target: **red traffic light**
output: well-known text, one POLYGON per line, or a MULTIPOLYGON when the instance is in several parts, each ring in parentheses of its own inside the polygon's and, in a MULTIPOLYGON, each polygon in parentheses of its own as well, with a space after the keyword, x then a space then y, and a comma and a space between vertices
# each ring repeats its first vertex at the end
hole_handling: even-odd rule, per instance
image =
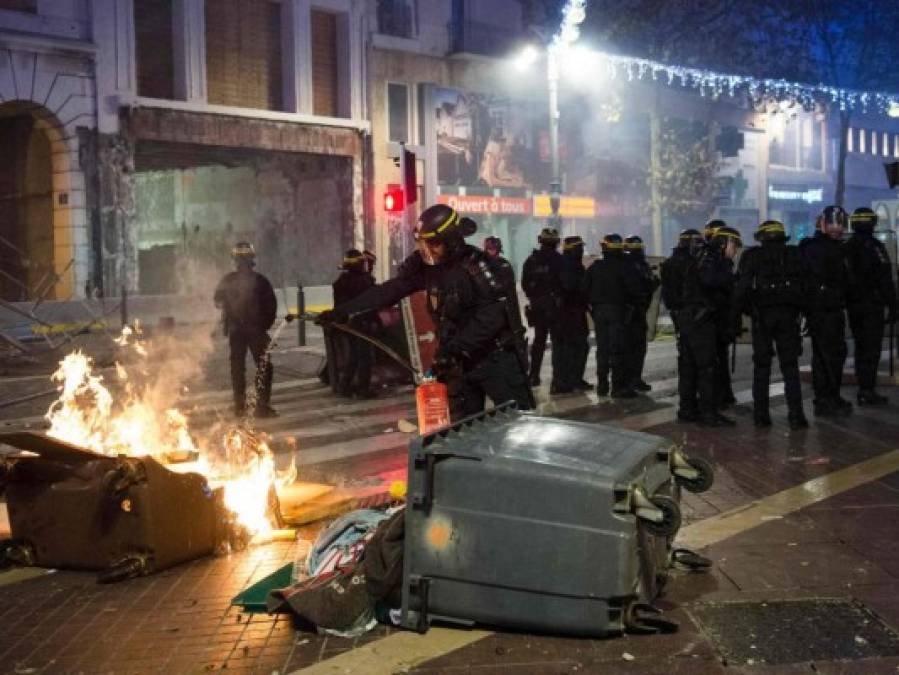
POLYGON ((384 194, 384 210, 389 213, 395 213, 402 212, 405 207, 405 201, 402 188, 398 186, 389 186, 384 194))

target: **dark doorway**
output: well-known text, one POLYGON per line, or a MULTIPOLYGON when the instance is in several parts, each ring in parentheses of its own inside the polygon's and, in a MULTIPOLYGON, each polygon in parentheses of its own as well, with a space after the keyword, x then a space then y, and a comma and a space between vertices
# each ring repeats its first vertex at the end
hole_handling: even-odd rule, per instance
MULTIPOLYGON (((52 277, 54 259, 51 145, 46 133, 38 127, 34 116, 17 112, 4 115, 5 107, 0 105, 0 147, 4 148, 5 161, 0 162, 0 295, 4 300, 19 301, 33 299, 43 291, 52 277)), ((47 297, 53 298, 52 288, 47 297)))

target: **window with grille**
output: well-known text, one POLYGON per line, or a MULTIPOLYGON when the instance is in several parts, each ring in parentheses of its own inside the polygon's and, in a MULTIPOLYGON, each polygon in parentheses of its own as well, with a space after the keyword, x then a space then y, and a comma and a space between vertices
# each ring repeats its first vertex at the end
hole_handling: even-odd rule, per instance
POLYGON ((270 0, 206 0, 205 10, 206 20, 207 81, 208 101, 213 104, 273 110, 282 110, 282 65, 281 4, 270 0))
POLYGON ((378 33, 403 38, 414 38, 416 34, 416 6, 414 0, 377 0, 377 11, 378 33))
POLYGON ((170 0, 134 0, 135 45, 138 95, 147 97, 166 99, 174 99, 173 27, 172 20, 172 4, 170 0))
POLYGON ((316 115, 337 117, 339 108, 338 35, 337 14, 315 9, 311 13, 312 59, 313 110, 316 115))

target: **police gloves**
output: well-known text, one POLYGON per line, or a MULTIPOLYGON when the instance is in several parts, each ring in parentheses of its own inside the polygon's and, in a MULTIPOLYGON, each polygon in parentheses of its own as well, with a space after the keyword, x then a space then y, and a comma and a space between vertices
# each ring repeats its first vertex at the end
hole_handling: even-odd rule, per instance
POLYGON ((315 322, 318 325, 324 327, 328 327, 335 324, 346 324, 349 320, 349 316, 345 311, 335 308, 335 309, 322 312, 316 317, 315 322))
POLYGON ((461 364, 458 358, 453 354, 440 354, 434 361, 431 366, 431 371, 436 379, 443 382, 454 373, 461 369, 461 364))

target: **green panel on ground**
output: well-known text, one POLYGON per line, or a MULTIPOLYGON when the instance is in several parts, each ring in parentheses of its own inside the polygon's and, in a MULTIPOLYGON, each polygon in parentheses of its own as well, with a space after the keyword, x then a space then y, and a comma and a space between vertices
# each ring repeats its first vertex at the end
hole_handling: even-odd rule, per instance
POLYGON ((266 602, 269 592, 274 589, 283 588, 291 584, 293 568, 293 563, 288 563, 271 574, 248 587, 232 599, 232 605, 242 606, 243 611, 250 613, 263 613, 267 611, 266 602))

